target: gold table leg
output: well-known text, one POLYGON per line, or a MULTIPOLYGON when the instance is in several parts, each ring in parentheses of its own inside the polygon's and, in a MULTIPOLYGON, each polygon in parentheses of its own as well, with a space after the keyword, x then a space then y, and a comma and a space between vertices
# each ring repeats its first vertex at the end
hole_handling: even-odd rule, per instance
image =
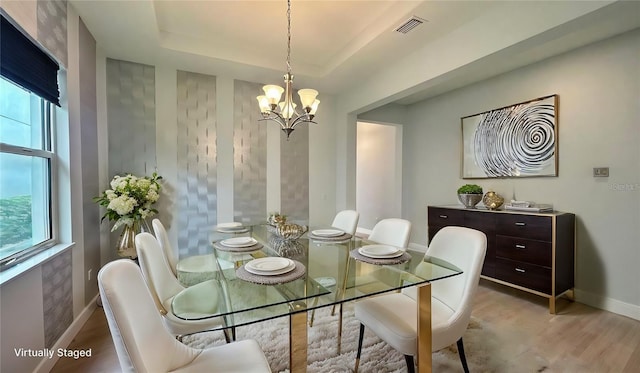
POLYGON ((290 369, 291 373, 306 372, 307 364, 307 348, 308 344, 307 329, 307 311, 290 314, 289 336, 290 340, 289 346, 290 362, 290 369))
POLYGON ((418 287, 418 300, 417 304, 418 310, 418 354, 417 358, 418 364, 418 373, 432 373, 432 331, 431 308, 431 284, 427 283, 418 287))

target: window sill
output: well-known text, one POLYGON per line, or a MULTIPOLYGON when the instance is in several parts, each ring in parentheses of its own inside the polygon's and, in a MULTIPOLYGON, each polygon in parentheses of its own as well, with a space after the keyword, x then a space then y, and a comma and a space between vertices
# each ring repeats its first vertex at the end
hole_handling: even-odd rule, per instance
POLYGON ((76 243, 60 243, 35 255, 32 257, 12 267, 0 272, 0 285, 4 285, 6 283, 37 266, 42 264, 63 252, 73 247, 76 243))

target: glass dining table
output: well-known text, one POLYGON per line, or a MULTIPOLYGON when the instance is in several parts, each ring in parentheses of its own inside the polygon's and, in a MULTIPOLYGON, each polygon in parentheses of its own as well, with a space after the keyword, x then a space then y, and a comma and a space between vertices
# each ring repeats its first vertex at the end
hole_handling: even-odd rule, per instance
MULTIPOLYGON (((338 347, 341 339, 342 317, 341 307, 343 303, 396 291, 406 287, 417 287, 418 327, 418 372, 431 372, 431 282, 459 275, 463 272, 450 263, 428 256, 419 251, 408 250, 399 257, 388 259, 371 258, 361 254, 362 250, 373 247, 375 243, 356 237, 339 240, 332 237, 322 238, 306 234, 295 240, 284 240, 279 238, 267 224, 260 224, 229 231, 215 232, 212 237, 211 267, 204 276, 200 273, 181 273, 180 261, 177 266, 179 280, 189 286, 207 279, 216 279, 218 296, 221 300, 216 312, 211 314, 189 312, 203 295, 201 290, 192 291, 195 287, 188 287, 173 298, 172 309, 176 316, 186 320, 213 317, 224 317, 226 328, 233 330, 237 327, 284 316, 290 317, 289 340, 290 371, 294 373, 307 371, 307 326, 313 322, 314 310, 323 307, 338 307, 338 347), (263 263, 266 257, 273 261, 291 259, 296 266, 290 273, 277 276, 261 276, 252 270, 249 274, 247 263, 257 259, 263 263), (241 242, 251 240, 249 247, 228 247, 220 244, 224 242, 241 242)), ((187 261, 194 258, 180 258, 187 261)))

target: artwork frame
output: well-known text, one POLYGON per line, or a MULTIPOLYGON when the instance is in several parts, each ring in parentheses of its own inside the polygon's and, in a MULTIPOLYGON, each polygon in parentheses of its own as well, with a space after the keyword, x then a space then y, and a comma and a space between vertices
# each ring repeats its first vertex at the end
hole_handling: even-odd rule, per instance
POLYGON ((558 177, 558 112, 559 96, 554 94, 467 116, 461 118, 462 139, 461 176, 464 179, 545 177, 558 177))

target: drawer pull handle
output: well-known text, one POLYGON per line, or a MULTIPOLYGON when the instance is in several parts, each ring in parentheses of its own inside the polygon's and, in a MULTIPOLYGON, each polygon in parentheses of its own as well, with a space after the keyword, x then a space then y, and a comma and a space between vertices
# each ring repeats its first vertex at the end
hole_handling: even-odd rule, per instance
POLYGON ((523 273, 525 273, 525 270, 524 269, 516 268, 514 269, 517 271, 523 273))
POLYGON ((515 225, 520 226, 524 226, 527 224, 523 222, 516 222, 515 225))
POLYGON ((524 249, 527 247, 524 245, 517 244, 514 246, 518 249, 524 249))
POLYGON ((443 219, 447 219, 449 217, 446 215, 439 215, 439 217, 443 219))

